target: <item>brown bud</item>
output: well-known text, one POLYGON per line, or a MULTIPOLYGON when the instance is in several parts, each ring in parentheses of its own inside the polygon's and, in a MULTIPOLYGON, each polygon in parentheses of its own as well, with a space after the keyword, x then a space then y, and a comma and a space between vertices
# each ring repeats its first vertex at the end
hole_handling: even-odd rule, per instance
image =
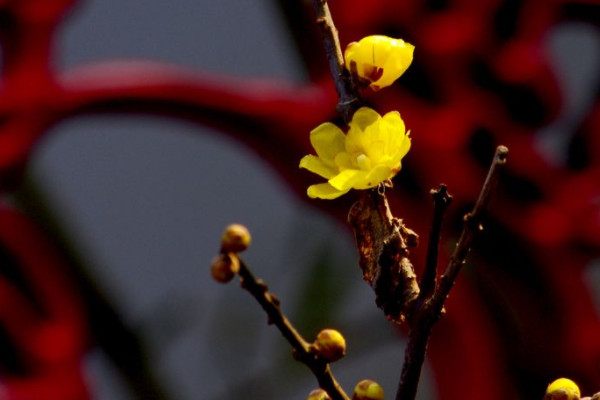
POLYGON ((371 380, 366 379, 359 382, 356 386, 353 393, 352 400, 384 400, 384 392, 381 386, 377 383, 371 380))
POLYGON ((249 232, 247 228, 240 224, 230 224, 226 229, 222 237, 221 247, 223 252, 235 252, 233 253, 241 252, 245 250, 249 247, 251 241, 251 237, 249 232))
POLYGON ((239 271, 240 267, 240 263, 238 258, 235 254, 231 253, 221 253, 214 258, 211 265, 211 272, 212 276, 217 282, 224 283, 230 282, 239 271))
POLYGON ((331 400, 330 396, 327 393, 327 392, 322 389, 315 389, 308 394, 307 400, 331 400))
POLYGON ((318 354, 324 359, 329 362, 334 362, 340 359, 345 355, 346 347, 345 339, 339 331, 332 329, 325 329, 319 332, 313 345, 318 354))

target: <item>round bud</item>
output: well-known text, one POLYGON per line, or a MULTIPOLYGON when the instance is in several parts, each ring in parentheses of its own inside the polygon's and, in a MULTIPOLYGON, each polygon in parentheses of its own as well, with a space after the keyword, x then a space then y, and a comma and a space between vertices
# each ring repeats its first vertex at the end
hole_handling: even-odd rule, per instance
POLYGON ((251 237, 249 232, 247 228, 240 224, 230 224, 226 229, 222 237, 221 247, 224 252, 235 252, 233 253, 241 252, 245 250, 249 247, 251 241, 251 237))
POLYGON ((237 273, 239 272, 240 266, 239 260, 235 254, 226 253, 221 253, 214 258, 211 265, 211 273, 214 280, 221 283, 226 283, 232 280, 237 273))
POLYGON ((579 388, 572 380, 565 378, 560 378, 548 385, 545 396, 544 395, 544 400, 580 400, 580 392, 579 388))
POLYGON ((325 329, 319 332, 314 343, 314 347, 319 355, 328 362, 334 362, 340 359, 345 355, 346 349, 346 344, 345 339, 339 331, 332 329, 325 329))
POLYGON ((378 383, 371 380, 366 379, 359 382, 356 386, 353 393, 352 400, 384 400, 384 392, 382 388, 378 383))
POLYGON ((331 400, 330 396, 327 393, 327 392, 322 389, 315 389, 308 394, 307 400, 331 400))

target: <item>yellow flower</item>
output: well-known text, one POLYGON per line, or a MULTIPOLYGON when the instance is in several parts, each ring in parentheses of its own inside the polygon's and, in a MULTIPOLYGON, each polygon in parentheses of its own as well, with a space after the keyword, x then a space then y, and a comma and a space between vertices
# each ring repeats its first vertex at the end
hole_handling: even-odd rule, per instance
POLYGON ((345 61, 346 67, 356 78, 367 82, 374 91, 390 85, 404 73, 410 65, 413 58, 414 46, 400 39, 394 39, 386 36, 376 35, 366 37, 357 42, 353 42, 348 45, 345 51, 345 61))
POLYGON ((401 168, 401 160, 409 150, 411 142, 402 119, 397 111, 389 112, 382 117, 375 111, 367 107, 362 107, 354 115, 349 125, 349 132, 345 135, 340 128, 329 122, 320 125, 310 133, 310 139, 317 155, 306 155, 300 162, 300 168, 304 168, 325 178, 329 182, 309 186, 307 193, 310 198, 333 199, 346 193, 351 189, 367 189, 375 187, 380 183, 393 177, 401 168))
POLYGON ((544 397, 545 400, 578 400, 580 397, 580 392, 579 388, 572 380, 565 378, 559 378, 550 384, 547 388, 546 393, 544 397))

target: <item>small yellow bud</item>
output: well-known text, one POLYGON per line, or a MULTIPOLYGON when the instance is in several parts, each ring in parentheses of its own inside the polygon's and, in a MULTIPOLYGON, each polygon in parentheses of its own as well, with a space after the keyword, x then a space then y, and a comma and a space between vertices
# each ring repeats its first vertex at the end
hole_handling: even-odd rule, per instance
POLYGON ((402 75, 410 65, 413 59, 414 46, 400 39, 394 39, 386 36, 378 35, 374 35, 365 37, 358 42, 353 42, 348 45, 345 51, 345 61, 346 67, 357 80, 361 83, 368 84, 374 91, 390 85, 402 75))
POLYGON ((211 264, 211 273, 214 280, 221 283, 226 283, 232 280, 239 271, 240 267, 240 263, 238 257, 233 253, 221 253, 214 258, 211 264))
POLYGON ((384 400, 384 392, 381 386, 377 383, 371 380, 366 379, 359 382, 356 386, 353 393, 352 400, 384 400))
POLYGON ((329 362, 334 362, 340 359, 345 355, 346 347, 345 339, 339 331, 332 329, 325 329, 319 332, 314 343, 314 346, 318 354, 324 359, 329 362))
POLYGON ((322 389, 315 389, 308 394, 307 400, 331 400, 330 396, 327 393, 327 392, 322 389))
POLYGON ((548 385, 545 396, 544 395, 544 400, 580 400, 580 392, 579 388, 572 380, 565 378, 560 378, 548 385))
POLYGON ((251 237, 249 232, 247 228, 240 224, 230 224, 226 229, 222 237, 221 247, 224 252, 235 252, 233 253, 241 252, 245 250, 249 247, 251 241, 251 237))

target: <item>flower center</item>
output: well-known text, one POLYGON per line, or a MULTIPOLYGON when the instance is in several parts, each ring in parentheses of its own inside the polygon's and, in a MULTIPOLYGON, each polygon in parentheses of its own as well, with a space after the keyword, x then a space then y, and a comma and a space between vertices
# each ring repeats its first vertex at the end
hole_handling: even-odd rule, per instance
POLYGON ((371 169, 372 165, 371 161, 369 157, 363 153, 362 153, 356 157, 356 160, 357 164, 361 170, 363 170, 367 171, 371 169))

